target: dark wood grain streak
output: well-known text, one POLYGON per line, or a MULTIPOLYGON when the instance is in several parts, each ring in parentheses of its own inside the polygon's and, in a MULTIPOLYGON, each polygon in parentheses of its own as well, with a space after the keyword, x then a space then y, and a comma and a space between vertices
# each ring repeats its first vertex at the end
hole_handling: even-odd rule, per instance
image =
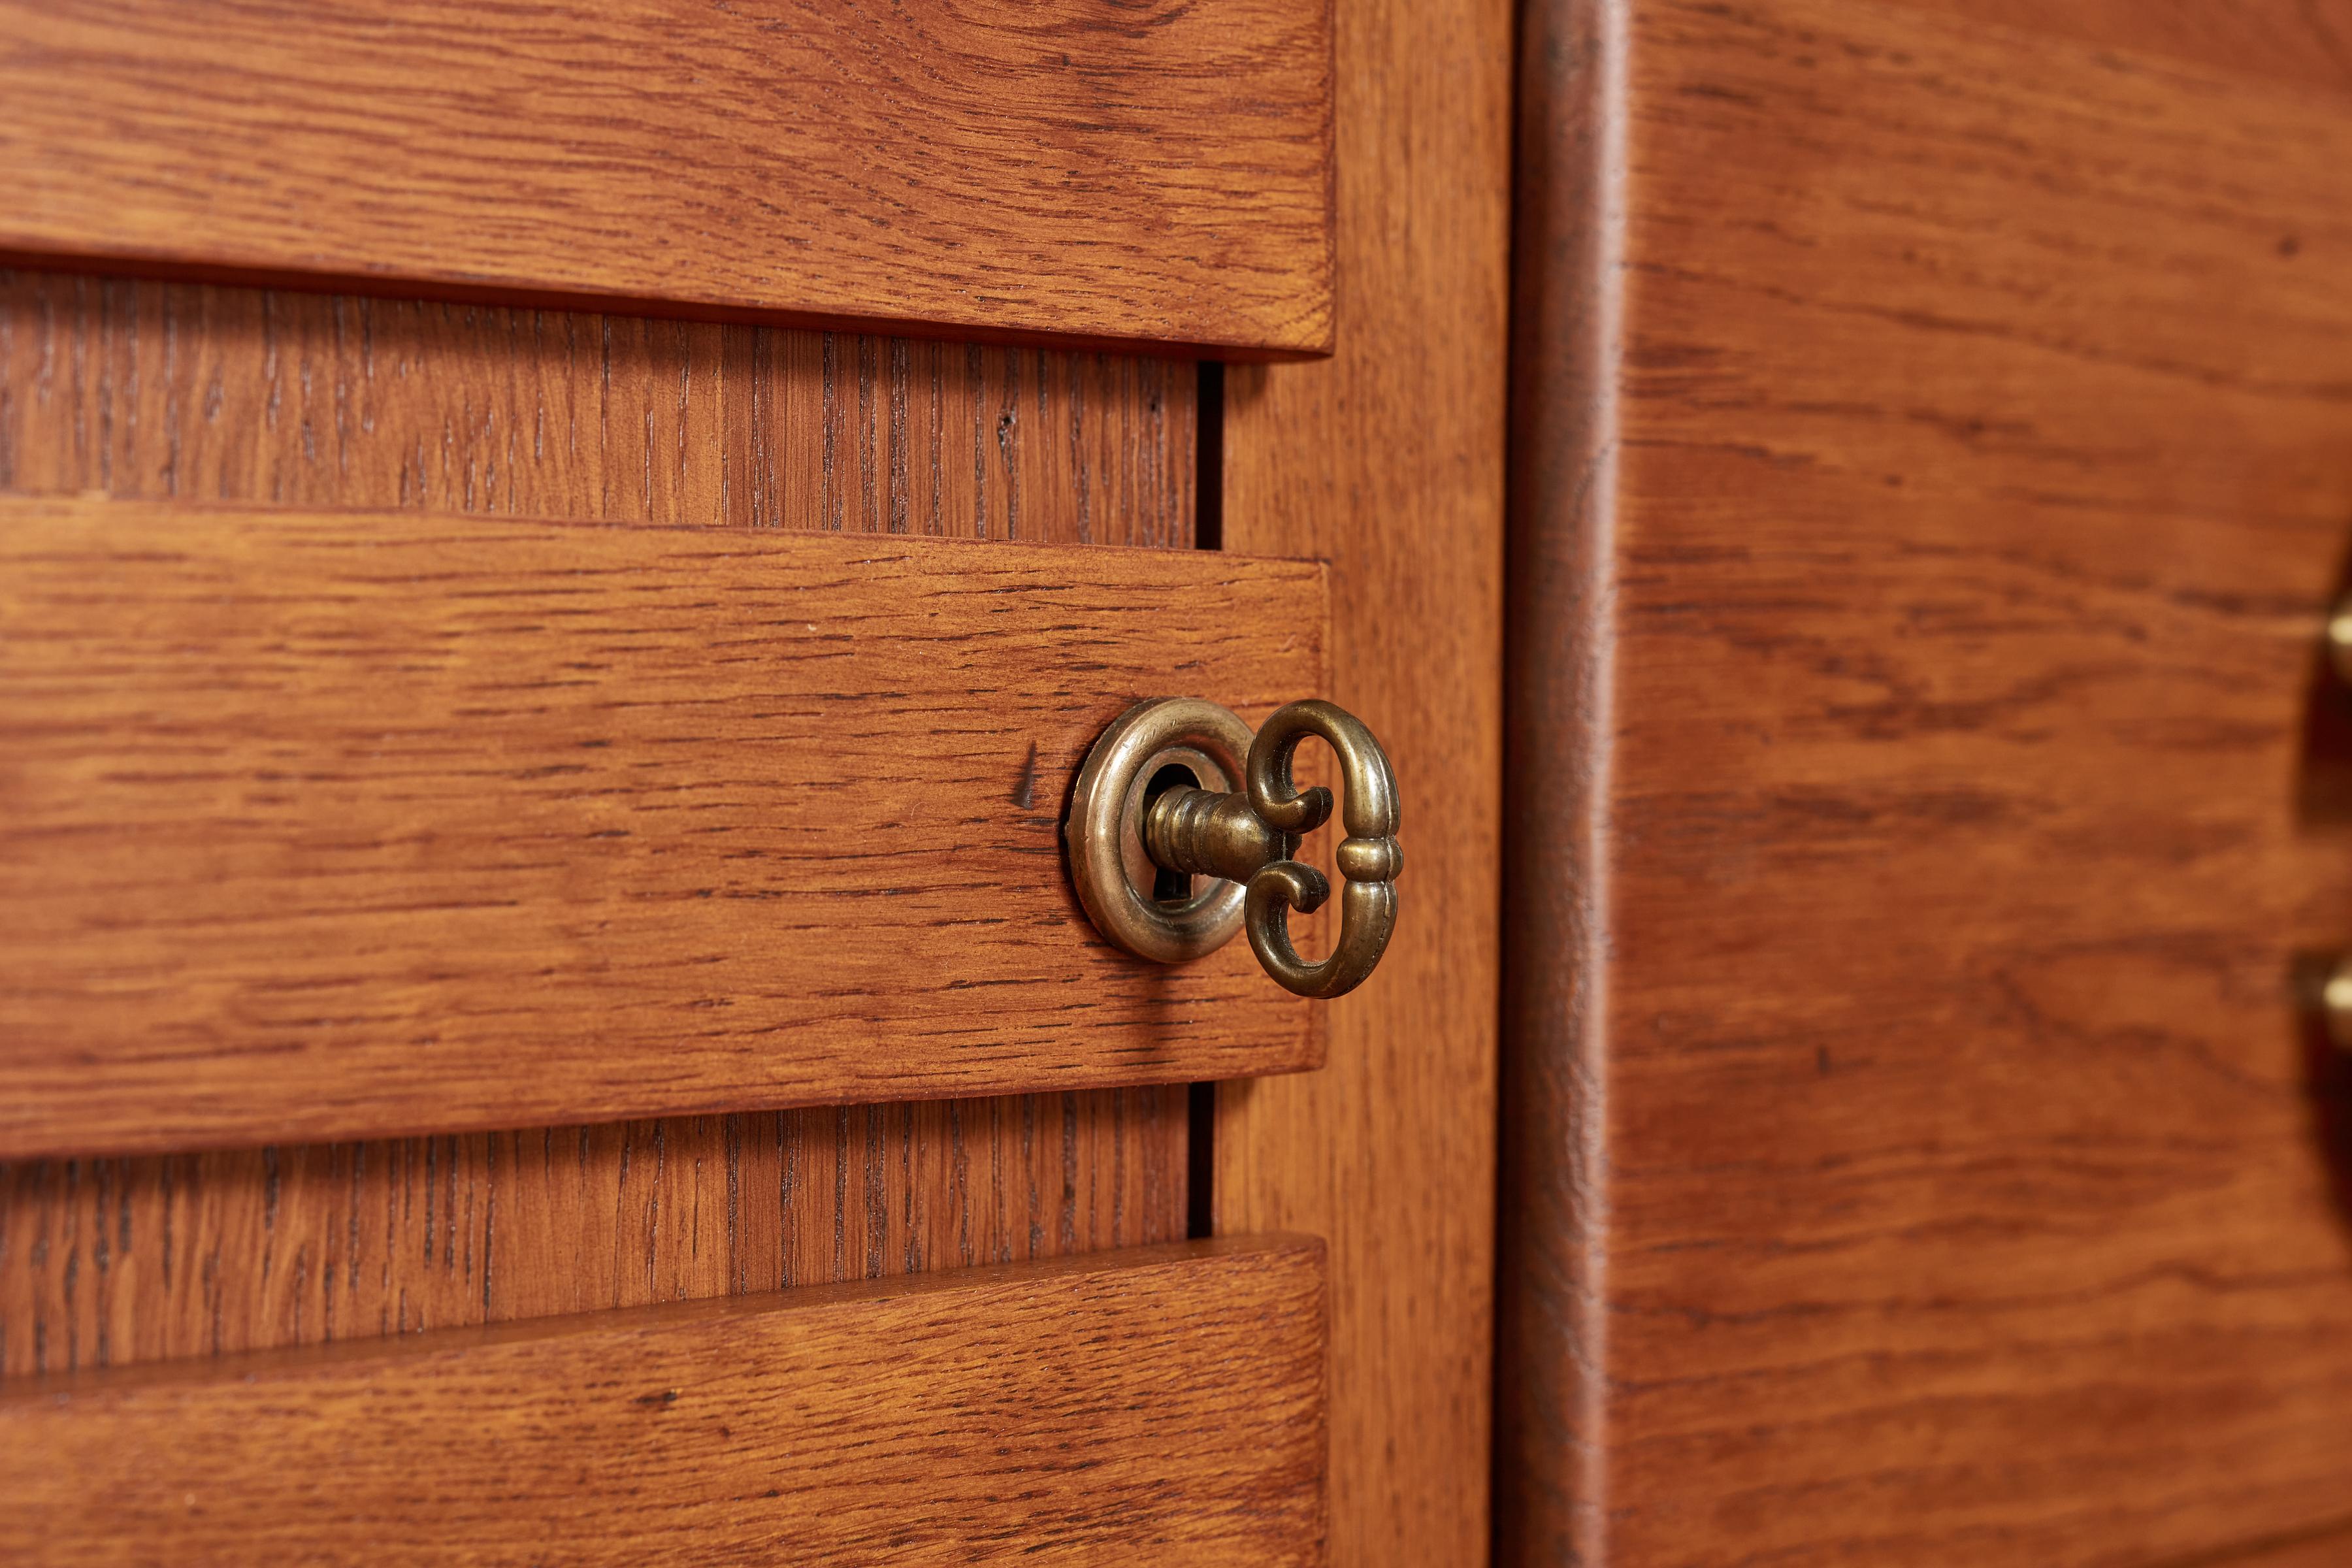
POLYGON ((1559 55, 1538 143, 1570 160, 1537 265, 1580 268, 1522 321, 1548 362, 1522 474, 1523 572, 1550 574, 1549 626, 1520 622, 1519 670, 1550 673, 1515 713, 1519 829, 1554 836, 1513 893, 1518 963, 1588 967, 1522 986, 1511 1014, 1516 1086, 1542 1086, 1551 1120, 1517 1134, 1513 1191, 1517 1342, 1548 1332, 1550 1404, 1506 1429, 1538 1450, 1534 1534, 1506 1547, 1507 1563, 2154 1565, 2202 1561, 2339 1523, 2352 1460, 2352 1063, 2320 1047, 2300 1009, 2299 966, 2352 941, 2352 709, 2319 672, 2317 637, 2352 536, 2352 106, 2179 62, 1842 0, 1637 1, 1529 38, 1559 55), (1624 141, 1577 141, 1613 115, 1624 141))
MULTIPOLYGON (((1182 362, 20 273, 0 277, 0 469, 7 489, 658 522, 830 527, 1047 542, 1189 545, 1193 508, 1193 369, 1182 362), (872 489, 846 457, 860 441, 858 367, 869 359, 883 374, 865 399, 866 437, 885 457, 872 489)), ((155 1161, 26 1163, 8 1167, 7 1242, 0 1243, 0 1371, 157 1359, 315 1342, 391 1327, 511 1318, 787 1283, 862 1274, 874 1258, 977 1262, 1175 1238, 1186 1224, 1186 1096, 1145 1089, 985 1101, 952 1114, 943 1155, 931 1120, 957 1102, 740 1118, 740 1141, 693 1117, 562 1133, 587 1149, 572 1185, 523 1195, 491 1144, 536 1132, 352 1146, 297 1145, 155 1161), (772 1176, 754 1156, 772 1128, 792 1182, 772 1212, 754 1202, 772 1176), (368 1217, 353 1233, 354 1208, 325 1198, 356 1172, 368 1217), (893 1181, 947 1169, 996 1171, 988 1180, 893 1181), (405 1227, 380 1240, 378 1196, 405 1227), (357 1246, 377 1268, 350 1280, 357 1246)))
POLYGON ((672 1119, 595 1126, 116 1159, 70 1159, 0 1165, 0 1378, 410 1333, 435 1329, 1056 1257, 1182 1239, 1185 1183, 1181 1087, 672 1119))
POLYGON ((1084 1260, 993 1268, 734 1302, 649 1308, 421 1337, 397 1346, 282 1352, 205 1369, 146 1369, 38 1380, 0 1396, 0 1554, 19 1564, 382 1563, 392 1542, 402 1562, 457 1563, 1097 1563, 1109 1561, 1308 1568, 1324 1561, 1324 1286, 1318 1242, 1271 1238, 1189 1243, 1084 1260))
POLYGON ((2352 1521, 2339 1521, 2333 1524, 2164 1563, 2158 1568, 2338 1568, 2352 1558, 2352 1521))
POLYGON ((933 0, 879 7, 787 0, 753 7, 667 0, 478 7, 440 0, 191 0, 163 12, 120 0, 0 6, 0 253, 209 272, 260 283, 297 273, 389 292, 690 310, 829 323, 915 321, 952 335, 1021 334, 1260 353, 1328 351, 1330 328, 1330 6, 1323 0, 1043 0, 1011 13, 933 0))

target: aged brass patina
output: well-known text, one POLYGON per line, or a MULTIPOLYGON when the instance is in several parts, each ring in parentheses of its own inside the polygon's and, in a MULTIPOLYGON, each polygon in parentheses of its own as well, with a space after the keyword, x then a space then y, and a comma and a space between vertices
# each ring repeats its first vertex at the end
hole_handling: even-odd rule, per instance
POLYGON ((1254 738, 1237 715, 1195 698, 1140 702, 1120 716, 1096 743, 1078 776, 1065 835, 1073 879, 1087 914, 1105 936, 1129 952, 1163 963, 1184 962, 1213 951, 1244 928, 1266 973, 1293 993, 1327 999, 1360 984, 1377 964, 1394 928, 1400 858, 1398 790, 1387 757, 1367 728, 1339 707, 1316 699, 1277 709, 1254 738), (1345 837, 1334 857, 1342 879, 1340 928, 1329 956, 1312 964, 1300 958, 1286 929, 1289 911, 1313 912, 1331 892, 1323 873, 1294 858, 1301 838, 1328 819, 1336 804, 1330 789, 1297 789, 1291 773, 1298 745, 1311 734, 1329 742, 1340 763, 1345 837))

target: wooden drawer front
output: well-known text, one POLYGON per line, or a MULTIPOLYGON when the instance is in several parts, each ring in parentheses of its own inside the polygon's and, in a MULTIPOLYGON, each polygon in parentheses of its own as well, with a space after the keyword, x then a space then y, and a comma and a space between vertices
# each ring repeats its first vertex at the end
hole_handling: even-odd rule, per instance
POLYGON ((657 302, 718 315, 929 322, 963 333, 1048 333, 1251 352, 1321 352, 1331 335, 1331 40, 1328 0, 1054 0, 1014 7, 850 5, 814 0, 737 7, 670 0, 488 8, 435 0, 338 0, 323 5, 34 3, 0 5, 0 250, 247 278, 309 276, 481 298, 657 302))
MULTIPOLYGON (((1853 0, 1643 0, 1626 38, 1624 170, 1596 170, 1593 192, 1636 192, 1557 299, 1565 326, 1594 278, 1631 278, 1599 388, 1561 384, 1545 406, 1570 419, 1612 397, 1579 467, 1573 431, 1524 431, 1554 476, 1520 580, 1577 573, 1518 670, 1537 802, 1558 857, 1521 858, 1520 1079, 1504 1302, 1506 1562, 1674 1563, 2132 1565, 2217 1562, 2241 1543, 2336 1528, 2352 1507, 2352 1270, 2346 1262, 2348 1062, 2326 1049, 2298 996, 2298 967, 2352 946, 2352 706, 2322 669, 2321 634, 2352 524, 2352 108, 2168 61, 1853 0)), ((2185 7, 2235 33, 2256 7, 2185 7)), ((2166 6, 2106 7, 2119 28, 2166 6)), ((1529 58, 1583 60, 1573 37, 1529 58)), ((1588 85, 1556 77, 1563 111, 1588 85)))
POLYGON ((1325 1468, 1323 1259, 1317 1241, 1214 1241, 726 1303, 698 1303, 17 1385, 0 1396, 0 1556, 23 1563, 430 1563, 625 1564, 731 1562, 1310 1564, 1321 1561, 1325 1468))
POLYGON ((273 514, 122 501, 0 500, 0 1157, 503 1128, 661 1113, 1236 1077, 1318 1065, 1317 1013, 1261 975, 1244 942, 1181 969, 1143 965, 1099 942, 1069 895, 1058 844, 1065 790, 1091 739, 1132 700, 1172 691, 1214 698, 1251 719, 1324 684, 1322 568, 1200 552, 1066 549, 720 530, 613 529, 398 514, 273 514))

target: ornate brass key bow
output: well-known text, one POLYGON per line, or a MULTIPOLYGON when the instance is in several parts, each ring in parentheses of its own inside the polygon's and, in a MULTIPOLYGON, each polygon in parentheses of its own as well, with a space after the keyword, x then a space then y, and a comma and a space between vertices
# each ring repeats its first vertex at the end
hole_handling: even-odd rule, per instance
POLYGON ((1088 915, 1107 938, 1137 955, 1171 963, 1200 957, 1245 928, 1261 965, 1281 984, 1298 994, 1328 998, 1355 988, 1376 966, 1394 929, 1400 856, 1398 790, 1386 754, 1362 722, 1330 702, 1310 699, 1279 708, 1255 735, 1230 710, 1198 699, 1161 699, 1131 707, 1098 740, 1076 780, 1066 837, 1074 882, 1088 915), (1311 912, 1324 905, 1331 889, 1321 871, 1293 858, 1302 837, 1329 819, 1335 804, 1330 789, 1296 787, 1291 773, 1298 746, 1311 734, 1328 741, 1341 763, 1343 838, 1335 856, 1341 878, 1340 928, 1328 957, 1311 964, 1298 955, 1286 928, 1289 911, 1311 912), (1201 787, 1207 777, 1225 784, 1223 790, 1201 787))

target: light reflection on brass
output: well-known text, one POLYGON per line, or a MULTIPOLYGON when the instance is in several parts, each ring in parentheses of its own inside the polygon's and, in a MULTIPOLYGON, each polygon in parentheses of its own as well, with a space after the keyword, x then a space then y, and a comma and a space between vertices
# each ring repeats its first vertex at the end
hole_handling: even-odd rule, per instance
POLYGON ((1065 837, 1081 904, 1102 933, 1129 952, 1168 963, 1202 956, 1245 928, 1261 963, 1278 983, 1297 994, 1328 998, 1350 991, 1370 974, 1393 932, 1397 909, 1394 882, 1401 869, 1398 789, 1386 755, 1365 726, 1334 704, 1312 699, 1278 709, 1254 738, 1231 711, 1197 699, 1164 699, 1136 705, 1106 731, 1081 770, 1065 837), (1329 956, 1311 964, 1298 955, 1286 929, 1289 911, 1313 912, 1330 897, 1328 879, 1294 858, 1302 837, 1328 820, 1335 804, 1330 789, 1297 789, 1291 769, 1298 746, 1310 735, 1325 739, 1338 756, 1344 785, 1343 839, 1334 858, 1343 879, 1339 931, 1329 956), (1147 894, 1154 868, 1208 881, 1181 899, 1159 900, 1147 894), (1192 775, 1193 784, 1169 783, 1153 795, 1154 782, 1170 778, 1171 762, 1192 775))
POLYGON ((2352 594, 2335 602, 2330 610, 2325 630, 2325 638, 2333 668, 2339 679, 2352 685, 2352 594))
POLYGON ((2337 959, 2324 981, 2320 998, 2323 1016, 2329 1038, 2337 1048, 2352 1052, 2352 958, 2337 959))

